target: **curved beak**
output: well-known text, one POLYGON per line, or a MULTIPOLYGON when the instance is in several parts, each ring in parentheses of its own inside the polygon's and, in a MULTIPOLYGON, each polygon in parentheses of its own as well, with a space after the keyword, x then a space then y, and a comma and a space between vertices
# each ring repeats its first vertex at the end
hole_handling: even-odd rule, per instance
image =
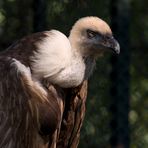
POLYGON ((117 40, 112 37, 113 38, 108 39, 105 45, 105 46, 114 52, 114 53, 119 54, 120 52, 120 46, 117 40))
POLYGON ((99 39, 99 44, 100 48, 102 48, 104 50, 108 51, 112 51, 117 54, 121 53, 120 52, 120 46, 117 40, 112 36, 104 36, 103 38, 102 36, 101 42, 99 39))

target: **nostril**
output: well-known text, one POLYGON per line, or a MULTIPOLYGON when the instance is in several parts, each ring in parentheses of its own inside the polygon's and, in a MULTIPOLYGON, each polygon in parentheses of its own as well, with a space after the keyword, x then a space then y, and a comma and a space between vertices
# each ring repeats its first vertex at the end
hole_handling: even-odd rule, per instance
POLYGON ((114 39, 112 35, 107 35, 105 36, 106 40, 110 40, 114 39))
POLYGON ((106 36, 106 39, 109 40, 112 38, 110 36, 106 36))

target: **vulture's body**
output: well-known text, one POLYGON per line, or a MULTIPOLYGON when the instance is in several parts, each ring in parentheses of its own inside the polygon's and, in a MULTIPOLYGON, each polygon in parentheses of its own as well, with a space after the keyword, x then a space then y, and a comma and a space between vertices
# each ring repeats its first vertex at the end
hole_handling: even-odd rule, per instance
MULTIPOLYGON (((87 17, 79 20, 74 26, 71 31, 69 38, 68 38, 62 33, 56 30, 47 31, 33 34, 22 39, 15 43, 6 50, 0 54, 0 136, 0 148, 44 148, 51 144, 50 138, 56 130, 60 128, 62 118, 63 118, 64 105, 59 104, 61 98, 66 101, 67 97, 72 98, 74 87, 78 87, 77 93, 80 94, 81 89, 80 85, 89 77, 93 70, 96 58, 107 49, 111 49, 119 53, 119 46, 112 36, 109 26, 102 20, 96 17, 87 17)), ((81 95, 85 98, 87 96, 81 95)))

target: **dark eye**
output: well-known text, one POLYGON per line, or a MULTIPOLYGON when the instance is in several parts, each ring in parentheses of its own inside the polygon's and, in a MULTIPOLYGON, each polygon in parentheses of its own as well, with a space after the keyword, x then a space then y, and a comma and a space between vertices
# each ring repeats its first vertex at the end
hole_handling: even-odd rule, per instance
POLYGON ((95 32, 91 30, 87 30, 87 37, 90 38, 90 39, 95 37, 96 36, 96 32, 95 32))

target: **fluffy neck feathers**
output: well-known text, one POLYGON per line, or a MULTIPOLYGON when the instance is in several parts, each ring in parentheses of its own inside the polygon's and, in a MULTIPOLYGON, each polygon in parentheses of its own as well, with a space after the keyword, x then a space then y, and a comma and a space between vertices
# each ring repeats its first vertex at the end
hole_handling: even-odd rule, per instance
POLYGON ((38 52, 35 52, 33 58, 32 56, 33 65, 32 63, 33 72, 34 76, 40 79, 45 78, 43 79, 48 79, 49 81, 62 87, 75 87, 81 84, 84 79, 88 79, 93 68, 95 64, 94 65, 95 61, 92 57, 83 58, 83 56, 80 51, 80 47, 77 47, 77 49, 73 46, 71 46, 71 44, 68 38, 63 34, 58 31, 54 30, 47 32, 47 37, 39 43, 38 44, 38 52))

